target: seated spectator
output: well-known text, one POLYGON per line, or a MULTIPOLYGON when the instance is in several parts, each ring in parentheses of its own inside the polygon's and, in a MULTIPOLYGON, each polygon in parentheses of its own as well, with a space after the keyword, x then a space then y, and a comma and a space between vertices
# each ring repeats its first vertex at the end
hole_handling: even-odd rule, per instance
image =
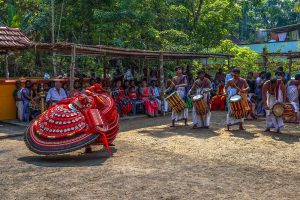
POLYGON ((83 90, 80 92, 84 92, 85 90, 86 89, 91 86, 90 83, 91 82, 85 82, 83 85, 83 90))
POLYGON ((55 87, 51 88, 48 93, 46 98, 46 102, 50 105, 56 104, 57 102, 66 98, 67 98, 66 94, 63 88, 62 89, 62 85, 61 82, 57 81, 55 83, 55 87))
POLYGON ((158 108, 160 112, 161 110, 161 101, 162 99, 160 95, 159 90, 157 86, 157 82, 156 80, 152 80, 151 83, 150 87, 148 87, 152 90, 153 94, 153 97, 157 99, 158 103, 158 108))
POLYGON ((81 83, 77 80, 74 82, 74 89, 70 92, 69 97, 71 97, 76 96, 76 95, 81 93, 82 91, 81 83))
POLYGON ((22 88, 23 90, 21 83, 21 81, 17 80, 16 83, 16 88, 14 92, 13 91, 13 96, 15 100, 16 104, 17 112, 17 119, 21 121, 23 120, 23 104, 21 96, 22 96, 22 88))
POLYGON ((35 84, 32 84, 31 88, 31 92, 30 109, 30 116, 31 120, 36 118, 39 114, 41 114, 40 100, 38 84, 37 83, 33 83, 35 84))
POLYGON ((130 88, 129 81, 128 80, 124 80, 124 88, 123 86, 125 93, 126 97, 127 96, 129 92, 130 88))
POLYGON ((92 86, 95 84, 96 84, 96 80, 93 78, 91 78, 89 83, 91 87, 92 86))
POLYGON ((140 93, 141 97, 143 100, 145 108, 145 112, 149 117, 153 117, 157 116, 158 112, 158 102, 156 98, 154 98, 154 95, 152 90, 148 87, 147 86, 147 82, 145 79, 142 83, 142 87, 140 89, 140 93))
POLYGON ((225 108, 226 98, 224 88, 225 90, 225 85, 224 81, 221 81, 221 82, 218 87, 216 94, 212 99, 211 110, 215 111, 218 110, 225 110, 225 108))
POLYGON ((116 105, 121 116, 126 115, 132 110, 132 106, 129 99, 125 96, 125 92, 123 88, 122 86, 121 88, 121 80, 119 80, 116 82, 116 86, 113 88, 112 92, 112 96, 114 99, 116 103, 116 105))
POLYGON ((216 72, 215 76, 215 80, 219 82, 220 84, 220 82, 225 80, 225 76, 226 76, 224 72, 223 73, 223 68, 219 68, 218 71, 219 72, 216 72))
POLYGON ((67 82, 63 83, 63 88, 66 94, 67 98, 70 96, 70 92, 68 84, 66 83, 67 82))
POLYGON ((143 102, 143 101, 137 98, 137 92, 135 87, 130 87, 128 95, 129 100, 130 98, 130 102, 132 105, 132 112, 135 116, 137 113, 137 108, 138 106, 142 106, 143 102))
POLYGON ((29 80, 28 79, 25 83, 25 88, 22 89, 22 93, 21 97, 23 104, 23 121, 25 122, 29 122, 30 120, 30 110, 29 106, 31 99, 31 81, 29 80))

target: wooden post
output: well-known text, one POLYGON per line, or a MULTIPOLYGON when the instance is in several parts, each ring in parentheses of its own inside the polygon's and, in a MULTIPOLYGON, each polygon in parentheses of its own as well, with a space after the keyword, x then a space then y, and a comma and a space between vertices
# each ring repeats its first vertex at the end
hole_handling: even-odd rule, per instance
POLYGON ((160 77, 160 88, 161 98, 162 96, 161 101, 161 107, 162 115, 165 116, 164 103, 164 95, 163 95, 165 90, 164 75, 164 68, 163 53, 161 52, 159 56, 159 61, 160 77))
MULTIPOLYGON (((55 32, 54 28, 55 30, 54 14, 54 0, 51 0, 51 12, 52 18, 51 16, 52 26, 51 30, 52 40, 52 45, 54 45, 55 41, 55 35, 53 34, 55 34, 54 30, 55 32)), ((56 57, 55 59, 56 53, 54 50, 52 53, 52 59, 53 73, 55 78, 57 76, 56 61, 56 57)))
POLYGON ((71 63, 70 68, 70 90, 72 91, 74 88, 74 82, 75 76, 74 76, 76 57, 76 46, 74 46, 76 45, 72 46, 71 63))
POLYGON ((107 72, 106 61, 106 57, 104 56, 102 60, 103 64, 103 78, 107 78, 107 72))
MULTIPOLYGON (((150 79, 150 72, 149 63, 147 59, 146 63, 147 67, 147 83, 149 83, 150 79)), ((144 68, 143 67, 143 69, 144 69, 144 68)))
POLYGON ((231 58, 232 57, 228 56, 228 68, 232 67, 231 66, 231 58))
POLYGON ((5 70, 6 78, 8 81, 9 77, 9 69, 8 56, 8 51, 5 55, 5 70))
POLYGON ((265 48, 263 48, 263 65, 265 73, 267 70, 267 65, 268 61, 267 56, 267 49, 265 48))
POLYGON ((291 76, 291 70, 293 62, 293 61, 291 57, 287 58, 289 59, 288 67, 289 67, 288 71, 289 69, 289 73, 291 76))

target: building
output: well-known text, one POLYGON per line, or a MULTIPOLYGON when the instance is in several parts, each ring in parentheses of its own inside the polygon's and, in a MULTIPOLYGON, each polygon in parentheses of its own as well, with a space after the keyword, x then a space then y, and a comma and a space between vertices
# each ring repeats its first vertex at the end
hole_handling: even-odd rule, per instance
POLYGON ((299 51, 299 37, 300 23, 296 24, 290 25, 274 28, 268 29, 259 29, 257 32, 256 37, 254 43, 250 44, 240 44, 240 46, 246 46, 250 47, 250 49, 258 53, 262 53, 263 52, 263 48, 266 47, 268 51, 272 53, 277 52, 294 52, 299 51))

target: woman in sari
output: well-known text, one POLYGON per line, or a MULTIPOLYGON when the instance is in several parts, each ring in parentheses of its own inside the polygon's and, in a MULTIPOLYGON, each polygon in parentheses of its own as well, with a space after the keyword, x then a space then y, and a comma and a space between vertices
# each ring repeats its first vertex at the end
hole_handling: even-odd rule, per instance
POLYGON ((225 108, 226 98, 224 89, 225 87, 224 81, 221 81, 220 85, 218 87, 216 94, 212 99, 212 105, 211 110, 215 111, 218 110, 225 110, 225 108))
POLYGON ((147 86, 147 82, 145 79, 142 83, 142 87, 140 89, 140 94, 143 101, 144 101, 145 111, 148 116, 151 117, 157 116, 158 112, 158 102, 156 98, 155 98, 152 90, 148 87, 147 86))
POLYGON ((115 101, 119 112, 121 116, 126 115, 132 110, 132 106, 129 99, 125 96, 125 92, 123 88, 122 86, 121 88, 121 82, 119 79, 116 83, 116 86, 113 88, 112 93, 112 97, 113 97, 115 101))
POLYGON ((39 84, 35 83, 33 85, 32 83, 31 89, 31 93, 30 110, 30 115, 31 119, 35 119, 41 112, 40 107, 40 99, 38 85, 39 84))

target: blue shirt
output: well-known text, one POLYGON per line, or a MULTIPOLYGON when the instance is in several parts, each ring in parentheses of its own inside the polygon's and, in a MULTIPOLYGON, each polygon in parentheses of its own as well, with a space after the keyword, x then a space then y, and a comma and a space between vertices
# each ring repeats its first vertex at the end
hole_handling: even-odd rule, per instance
POLYGON ((160 96, 159 91, 157 87, 151 87, 153 86, 149 87, 153 90, 154 97, 159 97, 160 96))
POLYGON ((231 73, 229 74, 227 74, 225 78, 225 84, 234 77, 232 75, 231 73))
POLYGON ((48 93, 46 99, 47 103, 49 101, 59 101, 63 99, 67 98, 66 94, 63 88, 60 88, 59 93, 58 93, 56 88, 54 87, 55 88, 51 88, 48 93))

